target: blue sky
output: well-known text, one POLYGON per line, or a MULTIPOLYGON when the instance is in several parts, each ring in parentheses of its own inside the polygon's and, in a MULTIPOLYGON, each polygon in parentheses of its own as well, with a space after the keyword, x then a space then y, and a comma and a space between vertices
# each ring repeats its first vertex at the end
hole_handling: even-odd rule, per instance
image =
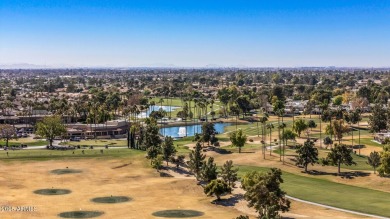
POLYGON ((114 0, 42 0, 37 1, 11 0, 0 0, 0 64, 25 63, 56 66, 70 65, 75 66, 164 66, 168 65, 192 67, 217 66, 279 67, 326 66, 389 67, 390 63, 390 1, 382 0, 260 0, 255 1, 187 0, 141 0, 122 1, 114 0))

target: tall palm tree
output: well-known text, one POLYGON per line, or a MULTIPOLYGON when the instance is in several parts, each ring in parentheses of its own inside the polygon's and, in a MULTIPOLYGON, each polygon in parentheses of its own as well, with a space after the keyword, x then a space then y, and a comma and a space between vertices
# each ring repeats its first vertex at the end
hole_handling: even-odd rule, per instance
POLYGON ((262 140, 265 141, 266 127, 265 127, 267 120, 268 122, 268 117, 269 117, 267 113, 264 113, 262 117, 261 116, 260 121, 262 124, 262 140))
POLYGON ((270 139, 269 145, 270 149, 270 155, 271 157, 272 149, 272 145, 271 147, 272 139, 272 130, 274 127, 272 123, 268 123, 266 126, 267 129, 269 129, 270 139))
MULTIPOLYGON (((281 141, 282 140, 279 144, 280 160, 281 162, 282 160, 282 143, 283 145, 283 160, 284 158, 284 141, 282 137, 281 141)), ((287 125, 283 122, 282 122, 279 127, 279 130, 282 129, 282 136, 284 136, 284 130, 286 126, 287 125)))

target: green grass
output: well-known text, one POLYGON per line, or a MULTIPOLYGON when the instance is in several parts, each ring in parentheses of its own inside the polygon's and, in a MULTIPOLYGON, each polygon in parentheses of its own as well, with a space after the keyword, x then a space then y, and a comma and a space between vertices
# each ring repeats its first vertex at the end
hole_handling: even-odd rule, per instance
MULTIPOLYGON (((181 99, 179 98, 171 98, 169 99, 160 97, 156 97, 149 100, 149 102, 154 101, 156 105, 162 105, 159 102, 161 98, 162 98, 164 102, 162 104, 163 106, 167 106, 168 105, 182 107, 183 105, 183 103, 181 99)), ((191 102, 191 106, 193 106, 194 102, 192 100, 191 102)))
MULTIPOLYGON (((241 148, 241 152, 253 152, 261 149, 261 145, 259 144, 247 144, 247 143, 244 145, 245 146, 241 148)), ((239 152, 239 148, 231 145, 227 146, 221 148, 228 150, 232 152, 237 153, 239 152)))
MULTIPOLYGON (((328 180, 302 176, 286 172, 283 172, 282 178, 284 179, 284 183, 282 185, 282 189, 286 191, 288 195, 301 199, 314 202, 336 207, 360 212, 390 217, 390 212, 388 207, 390 204, 390 193, 359 187, 353 186, 332 182, 328 180)), ((259 171, 263 172, 269 170, 268 168, 249 166, 239 166, 239 176, 241 177, 246 173, 252 171, 259 171)))
MULTIPOLYGON (((372 142, 373 138, 361 138, 360 141, 361 144, 372 146, 379 147, 383 148, 383 145, 379 143, 373 141, 372 142)), ((354 143, 357 144, 359 143, 359 139, 357 138, 355 139, 354 137, 354 143)))
MULTIPOLYGON (((341 167, 346 169, 360 171, 366 170, 364 171, 369 171, 373 170, 371 166, 367 164, 367 156, 363 156, 363 155, 360 156, 356 154, 352 153, 351 154, 354 162, 356 162, 356 165, 347 166, 345 165, 341 165, 341 167)), ((320 149, 319 152, 319 158, 321 158, 326 157, 328 153, 331 150, 320 149)))
POLYGON ((127 146, 127 141, 125 140, 82 140, 79 142, 75 141, 71 141, 65 142, 60 143, 60 145, 68 145, 75 146, 79 145, 84 146, 82 145, 91 146, 103 146, 107 145, 111 147, 120 146, 127 146))
MULTIPOLYGON (((185 103, 179 98, 168 98, 156 97, 149 100, 149 102, 154 101, 155 101, 156 105, 160 105, 167 106, 169 105, 179 107, 183 107, 183 103, 185 103), (161 105, 159 102, 161 98, 162 98, 164 102, 161 105)), ((168 115, 171 115, 172 118, 176 118, 177 117, 177 113, 182 109, 180 108, 179 108, 169 113, 168 111, 168 115)), ((213 109, 214 111, 220 108, 220 103, 216 100, 214 104, 213 105, 213 109)), ((190 101, 191 111, 195 110, 194 109, 194 101, 190 101)), ((211 111, 210 107, 209 109, 208 107, 208 113, 211 111)), ((209 114, 210 118, 212 117, 209 114)), ((209 108, 211 105, 210 103, 209 108)), ((188 100, 187 102, 189 103, 188 100)))
MULTIPOLYGON (((34 141, 32 141, 12 140, 13 141, 9 141, 8 145, 10 146, 13 145, 17 145, 19 146, 20 144, 24 144, 28 146, 43 146, 47 145, 47 141, 38 140, 34 141)), ((4 141, 0 141, 0 145, 4 145, 7 143, 4 141)))
POLYGON ((72 150, 65 151, 51 150, 28 150, 8 151, 8 157, 5 151, 0 151, 0 159, 4 161, 21 160, 34 160, 39 161, 43 160, 66 159, 70 159, 77 158, 75 159, 92 158, 120 158, 138 156, 143 156, 146 152, 144 151, 128 149, 112 149, 104 150, 103 154, 101 154, 99 149, 92 149, 94 150, 86 149, 84 150, 84 154, 82 154, 82 149, 74 150, 75 154, 74 155, 72 150))
POLYGON ((187 154, 191 151, 187 146, 183 146, 189 144, 194 143, 193 139, 194 137, 190 136, 192 137, 187 137, 179 139, 174 141, 174 144, 176 147, 178 154, 180 154, 189 155, 187 154))

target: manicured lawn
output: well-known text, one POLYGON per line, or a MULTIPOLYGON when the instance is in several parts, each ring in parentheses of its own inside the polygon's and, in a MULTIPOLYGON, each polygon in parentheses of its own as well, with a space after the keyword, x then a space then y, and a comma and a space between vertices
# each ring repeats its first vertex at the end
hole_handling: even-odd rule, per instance
MULTIPOLYGON (((373 138, 361 138, 360 141, 360 143, 364 145, 368 145, 378 147, 383 148, 383 145, 379 143, 373 141, 372 142, 373 138)), ((357 144, 359 143, 359 139, 357 138, 355 139, 354 137, 354 143, 357 144)))
MULTIPOLYGON (((18 145, 23 144, 30 146, 43 146, 47 145, 47 142, 45 141, 40 140, 32 141, 30 140, 32 139, 24 139, 20 138, 22 139, 9 141, 9 146, 14 145, 20 146, 18 145)), ((4 141, 0 141, 0 145, 4 145, 7 143, 4 141)))
POLYGON ((5 151, 0 151, 0 159, 4 161, 19 160, 42 160, 65 159, 101 158, 113 157, 116 158, 123 158, 127 157, 138 156, 142 157, 146 153, 145 151, 128 149, 112 149, 104 150, 102 155, 99 149, 85 149, 82 155, 82 149, 78 149, 74 151, 75 153, 73 154, 73 150, 64 151, 52 150, 28 150, 8 151, 8 157, 5 151))
MULTIPOLYGON (((168 105, 179 107, 183 107, 184 102, 179 98, 162 98, 164 102, 161 105, 159 102, 161 98, 162 97, 155 97, 148 101, 155 101, 156 105, 170 106, 168 105)), ((169 113, 168 111, 168 115, 171 115, 172 118, 176 118, 177 117, 177 113, 182 109, 180 108, 179 108, 169 113)), ((215 102, 213 105, 213 109, 214 111, 220 108, 220 104, 219 101, 215 100, 215 102)), ((190 106, 191 104, 191 111, 194 111, 194 101, 191 101, 190 106)), ((208 114, 211 110, 210 107, 209 109, 208 107, 208 114)), ((211 104, 208 106, 211 107, 211 104)), ((188 100, 187 102, 189 103, 188 100)), ((209 116, 211 117, 210 114, 209 116)))
MULTIPOLYGON (((182 107, 183 105, 183 103, 181 99, 179 98, 168 98, 156 97, 149 100, 149 104, 152 101, 154 101, 156 105, 162 105, 159 103, 160 99, 163 99, 164 102, 161 104, 164 106, 170 105, 173 106, 177 106, 182 107)), ((193 101, 191 101, 191 106, 193 106, 193 101)))
POLYGON ((82 140, 79 142, 75 141, 71 141, 59 143, 62 145, 68 145, 77 146, 77 145, 84 146, 82 145, 91 146, 103 146, 107 145, 111 147, 120 146, 127 146, 127 141, 125 140, 119 140, 116 139, 112 140, 82 140))
MULTIPOLYGON (((302 176, 286 172, 283 172, 282 178, 285 180, 281 187, 286 191, 288 195, 301 199, 314 202, 341 208, 366 213, 390 217, 390 213, 389 209, 390 203, 390 193, 383 192, 375 190, 342 184, 333 182, 323 179, 302 176)), ((261 171, 263 172, 268 170, 268 168, 249 166, 239 166, 239 174, 241 177, 246 173, 252 171, 261 171)))

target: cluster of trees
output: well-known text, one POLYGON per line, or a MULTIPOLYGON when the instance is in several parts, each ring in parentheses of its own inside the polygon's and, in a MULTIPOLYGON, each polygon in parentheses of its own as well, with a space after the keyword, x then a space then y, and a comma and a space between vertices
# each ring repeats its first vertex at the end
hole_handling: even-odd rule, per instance
MULTIPOLYGON (((280 169, 272 168, 270 172, 266 173, 262 173, 254 171, 246 174, 243 178, 241 182, 242 187, 246 192, 244 196, 247 201, 249 207, 254 207, 259 214, 259 218, 278 218, 280 210, 282 212, 288 211, 290 207, 290 202, 285 196, 286 193, 280 189, 280 183, 284 183, 281 177, 282 173, 280 169)), ((194 150, 189 155, 189 160, 187 163, 189 169, 195 176, 197 180, 201 180, 206 183, 204 190, 205 194, 209 196, 216 196, 217 200, 220 200, 222 195, 230 193, 235 186, 235 183, 238 179, 238 168, 233 167, 233 161, 230 160, 226 161, 219 172, 213 157, 209 157, 206 161, 206 157, 202 152, 202 147, 200 142, 197 142, 194 150)), ((241 216, 241 218, 246 218, 246 216, 241 216)))
MULTIPOLYGON (((307 172, 308 165, 314 165, 320 161, 322 165, 332 165, 338 167, 338 174, 340 174, 340 169, 342 164, 348 166, 357 164, 353 160, 352 153, 354 152, 347 145, 343 144, 336 144, 330 151, 325 158, 318 159, 318 149, 314 145, 313 141, 308 140, 302 145, 297 145, 296 155, 296 165, 304 168, 304 171, 307 172)), ((379 176, 386 176, 390 175, 390 143, 389 145, 384 146, 384 150, 380 153, 375 151, 370 153, 370 155, 366 158, 368 159, 367 163, 374 168, 374 174, 378 168, 379 176)))
MULTIPOLYGON (((195 147, 193 151, 189 155, 189 160, 187 163, 189 170, 194 174, 197 179, 210 184, 210 186, 206 186, 207 190, 205 188, 206 193, 210 195, 216 195, 218 200, 220 199, 220 195, 226 192, 230 192, 230 189, 234 187, 235 183, 238 179, 237 174, 238 169, 233 167, 233 161, 227 161, 223 166, 219 172, 213 157, 209 157, 206 162, 206 156, 202 152, 202 146, 200 142, 197 142, 195 147), (227 189, 222 192, 212 189, 211 185, 222 184, 226 184, 227 189), (216 179, 220 176, 223 181, 219 181, 216 179)), ((219 188, 220 185, 217 186, 219 188)))
POLYGON ((352 149, 348 148, 347 145, 341 144, 336 144, 330 151, 325 158, 319 159, 318 156, 318 149, 314 145, 313 141, 308 140, 302 145, 298 145, 296 151, 297 155, 296 160, 296 165, 304 168, 306 173, 308 165, 313 165, 321 161, 322 165, 330 165, 338 167, 338 174, 341 174, 340 169, 342 164, 348 166, 357 164, 353 160, 352 153, 352 149))
POLYGON ((159 128, 157 124, 156 119, 152 118, 148 118, 144 120, 146 125, 145 127, 139 126, 132 126, 130 129, 128 141, 129 148, 139 149, 147 151, 147 158, 150 159, 151 165, 158 170, 162 167, 163 160, 165 161, 167 166, 169 165, 169 161, 175 164, 178 169, 180 165, 184 165, 184 155, 175 156, 177 151, 174 145, 173 138, 169 136, 166 136, 163 141, 159 133, 159 128), (138 129, 139 137, 135 143, 135 129, 138 129))
POLYGON ((206 156, 202 152, 202 146, 200 142, 197 142, 195 148, 189 155, 189 160, 187 163, 190 172, 194 174, 197 180, 200 180, 208 184, 204 188, 204 193, 210 196, 215 195, 219 201, 222 194, 230 193, 235 184, 238 179, 237 173, 239 169, 234 168, 232 160, 226 162, 223 166, 219 172, 218 169, 214 162, 214 158, 210 157, 206 160, 206 156))
POLYGON ((371 152, 369 156, 368 155, 368 159, 367 163, 371 166, 373 167, 374 171, 375 174, 377 168, 378 170, 379 176, 383 177, 388 176, 390 176, 390 144, 386 144, 388 145, 384 146, 384 150, 383 151, 379 153, 375 151, 371 152))

